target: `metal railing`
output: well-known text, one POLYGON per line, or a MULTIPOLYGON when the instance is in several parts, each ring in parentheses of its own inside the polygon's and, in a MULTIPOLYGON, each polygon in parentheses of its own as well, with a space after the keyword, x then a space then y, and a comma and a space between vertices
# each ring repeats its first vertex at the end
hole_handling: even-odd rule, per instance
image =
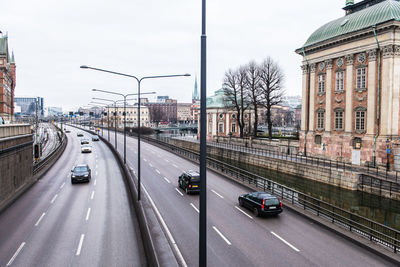
MULTIPOLYGON (((207 157, 207 167, 225 176, 238 181, 250 187, 274 194, 279 197, 284 201, 308 211, 337 225, 351 232, 375 242, 391 250, 395 253, 399 252, 400 240, 400 231, 386 226, 323 201, 293 189, 266 178, 209 157, 207 157)), ((198 163, 199 159, 198 153, 167 143, 162 140, 146 137, 142 137, 144 141, 147 141, 184 157, 198 163)))

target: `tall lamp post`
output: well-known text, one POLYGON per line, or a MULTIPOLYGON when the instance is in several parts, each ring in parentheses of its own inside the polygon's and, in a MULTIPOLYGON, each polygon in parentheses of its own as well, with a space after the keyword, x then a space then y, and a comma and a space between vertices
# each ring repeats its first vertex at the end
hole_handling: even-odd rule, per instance
POLYGON ((163 78, 176 77, 186 76, 190 76, 190 74, 167 75, 151 76, 147 76, 139 78, 133 75, 126 74, 107 70, 98 68, 91 67, 84 65, 80 66, 80 68, 86 69, 90 69, 94 70, 113 74, 127 77, 132 78, 136 80, 138 85, 138 201, 140 201, 141 197, 141 174, 140 153, 140 121, 140 103, 141 105, 140 96, 140 89, 141 81, 145 79, 163 78))
POLYGON ((206 178, 206 110, 206 67, 206 0, 202 0, 202 23, 201 46, 201 84, 200 88, 201 92, 200 97, 201 100, 200 105, 200 193, 199 236, 199 266, 203 267, 207 266, 207 210, 206 205, 207 201, 206 196, 206 185, 207 187, 206 178))
MULTIPOLYGON (((117 95, 122 96, 124 99, 124 164, 126 164, 126 105, 127 97, 130 96, 138 95, 137 93, 131 94, 125 94, 108 91, 104 90, 96 89, 92 89, 92 91, 102 92, 105 93, 117 95)), ((146 93, 142 93, 142 95, 147 94, 154 94, 157 92, 150 92, 146 93)), ((139 103, 138 105, 140 105, 139 103)), ((139 101, 140 103, 140 100, 139 101)))

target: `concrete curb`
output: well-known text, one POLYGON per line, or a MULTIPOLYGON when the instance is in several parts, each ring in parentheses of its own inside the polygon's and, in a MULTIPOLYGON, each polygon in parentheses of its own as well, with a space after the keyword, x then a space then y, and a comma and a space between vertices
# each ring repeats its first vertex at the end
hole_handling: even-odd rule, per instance
MULTIPOLYGON (((142 192, 140 201, 137 200, 138 196, 137 187, 137 178, 128 168, 123 162, 121 155, 119 153, 107 139, 99 135, 99 137, 108 147, 113 153, 121 169, 133 207, 133 211, 138 221, 140 230, 140 235, 142 239, 147 266, 155 266, 159 267, 164 266, 179 266, 176 256, 166 235, 158 220, 152 207, 146 195, 142 192)), ((71 125, 70 126, 83 130, 94 135, 94 132, 71 125)))

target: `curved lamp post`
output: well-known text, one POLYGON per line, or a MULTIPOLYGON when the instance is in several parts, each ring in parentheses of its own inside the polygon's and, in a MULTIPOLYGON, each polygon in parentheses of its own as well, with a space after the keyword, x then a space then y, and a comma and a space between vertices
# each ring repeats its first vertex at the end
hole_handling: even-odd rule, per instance
POLYGON ((147 76, 139 78, 133 75, 126 74, 112 71, 98 68, 90 67, 86 65, 83 65, 79 67, 81 68, 94 70, 108 73, 127 77, 132 78, 136 80, 138 85, 138 199, 140 202, 141 196, 141 174, 140 153, 140 103, 141 105, 140 96, 140 89, 141 81, 145 79, 166 78, 174 77, 191 76, 191 75, 187 73, 188 74, 167 75, 151 76, 147 76))
MULTIPOLYGON (((102 92, 105 93, 117 95, 122 96, 124 99, 124 164, 126 164, 126 105, 127 97, 130 96, 138 95, 137 93, 133 94, 126 94, 118 93, 110 91, 103 90, 97 89, 92 89, 92 91, 102 92)), ((142 95, 147 94, 154 94, 157 92, 150 92, 146 93, 142 93, 142 95)))

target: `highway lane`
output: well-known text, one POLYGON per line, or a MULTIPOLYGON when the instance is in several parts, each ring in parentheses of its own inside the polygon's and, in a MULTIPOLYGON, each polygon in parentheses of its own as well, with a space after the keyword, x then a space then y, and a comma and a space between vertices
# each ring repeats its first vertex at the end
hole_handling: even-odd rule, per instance
MULTIPOLYGON (((310 221, 287 210, 277 217, 263 218, 255 218, 248 210, 238 207, 237 196, 250 191, 246 188, 221 176, 208 171, 208 188, 207 192, 208 208, 208 263, 212 266, 264 266, 268 265, 289 266, 390 266, 390 263, 319 226, 315 225, 310 221)), ((152 198, 168 226, 188 266, 198 266, 198 215, 199 199, 198 195, 185 195, 182 189, 178 189, 178 176, 185 170, 197 170, 198 166, 186 160, 147 143, 142 143, 142 183, 152 198)), ((137 167, 137 139, 127 138, 127 162, 135 171, 137 167)), ((118 134, 118 150, 123 155, 123 135, 118 134)), ((113 134, 110 141, 114 143, 113 134)))
MULTIPOLYGON (((136 232, 138 225, 136 219, 132 219, 130 206, 125 187, 118 165, 111 152, 103 142, 92 142, 93 153, 81 154, 79 140, 76 136, 76 130, 71 128, 68 145, 62 156, 43 178, 0 215, 0 266, 140 266, 144 265, 140 234, 136 232), (87 163, 92 170, 92 178, 90 183, 76 184, 72 185, 70 181, 70 171, 73 165, 87 163)), ((84 135, 90 138, 89 133, 84 135)))

